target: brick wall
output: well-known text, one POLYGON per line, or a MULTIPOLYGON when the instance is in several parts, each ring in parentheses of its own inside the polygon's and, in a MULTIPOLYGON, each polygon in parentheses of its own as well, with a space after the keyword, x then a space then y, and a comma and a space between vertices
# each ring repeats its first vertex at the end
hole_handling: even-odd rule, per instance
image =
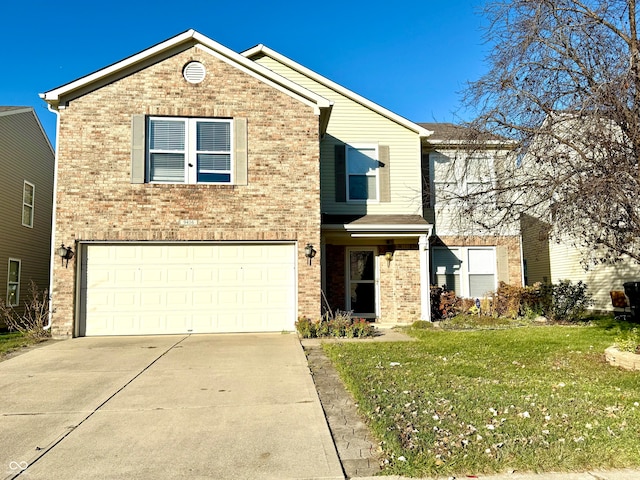
MULTIPOLYGON (((394 245, 393 250, 393 259, 388 265, 385 256, 388 248, 386 244, 376 246, 378 251, 378 264, 380 317, 376 320, 380 322, 399 323, 412 322, 420 318, 421 310, 420 285, 420 263, 418 245, 394 245)), ((345 254, 346 246, 328 244, 325 249, 327 266, 326 275, 326 292, 329 304, 333 310, 337 309, 346 310, 345 264, 346 258, 345 254)))
MULTIPOLYGON (((57 202, 56 241, 67 244, 84 241, 298 240, 299 291, 298 295, 299 315, 316 316, 320 310, 320 256, 309 266, 304 256, 306 242, 314 244, 319 252, 320 234, 318 118, 310 107, 196 48, 192 48, 71 101, 61 112, 58 144, 59 160, 57 202), (130 184, 131 120, 133 114, 205 117, 247 117, 248 139, 248 186, 152 184, 130 184), (207 69, 207 76, 201 84, 188 84, 182 77, 183 65, 193 60, 201 61, 207 69), (183 225, 182 220, 196 220, 198 225, 183 225)), ((67 336, 73 334, 73 325, 77 266, 74 259, 67 270, 56 262, 53 291, 53 331, 55 336, 67 336)))
POLYGON ((379 252, 380 278, 380 296, 381 322, 400 323, 412 322, 420 319, 421 312, 420 281, 420 262, 418 245, 407 244, 394 246, 392 261, 388 263, 384 256, 386 252, 386 247, 380 247, 379 252))

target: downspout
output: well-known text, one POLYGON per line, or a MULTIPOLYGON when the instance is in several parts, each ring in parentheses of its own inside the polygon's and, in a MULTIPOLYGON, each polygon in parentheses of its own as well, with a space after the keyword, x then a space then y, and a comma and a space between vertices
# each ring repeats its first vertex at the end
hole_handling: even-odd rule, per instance
POLYGON ((420 235, 418 244, 419 246, 420 268, 421 307, 421 320, 430 322, 432 321, 431 314, 430 276, 429 253, 429 239, 432 234, 432 226, 430 226, 428 231, 426 234, 420 235))
POLYGON ((525 283, 525 271, 524 260, 523 243, 522 232, 520 229, 520 233, 518 236, 519 240, 520 258, 521 281, 522 287, 526 286, 525 283))
POLYGON ((48 110, 56 115, 56 132, 54 158, 54 172, 53 187, 52 208, 51 231, 50 260, 49 272, 50 276, 49 286, 48 315, 48 324, 43 327, 44 330, 50 330, 52 325, 52 302, 53 280, 54 264, 56 252, 56 241, 55 237, 56 225, 56 217, 57 205, 56 201, 57 197, 58 167, 58 150, 60 123, 60 112, 56 109, 52 109, 51 104, 48 104, 48 110))

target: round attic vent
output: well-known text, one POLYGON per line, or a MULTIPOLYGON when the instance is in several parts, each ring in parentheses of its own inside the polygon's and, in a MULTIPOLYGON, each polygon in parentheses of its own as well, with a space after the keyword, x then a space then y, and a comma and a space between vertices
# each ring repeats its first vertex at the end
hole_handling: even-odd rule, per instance
POLYGON ((183 70, 183 75, 186 81, 190 83, 195 84, 202 82, 205 78, 206 72, 204 65, 197 61, 193 61, 186 64, 183 70))

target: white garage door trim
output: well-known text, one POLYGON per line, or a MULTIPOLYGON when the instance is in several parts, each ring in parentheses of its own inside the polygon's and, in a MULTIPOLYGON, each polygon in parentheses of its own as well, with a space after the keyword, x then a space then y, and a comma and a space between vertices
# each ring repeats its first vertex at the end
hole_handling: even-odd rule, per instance
POLYGON ((82 242, 80 246, 79 303, 77 336, 246 332, 294 330, 297 310, 297 246, 295 242, 152 242, 82 242))

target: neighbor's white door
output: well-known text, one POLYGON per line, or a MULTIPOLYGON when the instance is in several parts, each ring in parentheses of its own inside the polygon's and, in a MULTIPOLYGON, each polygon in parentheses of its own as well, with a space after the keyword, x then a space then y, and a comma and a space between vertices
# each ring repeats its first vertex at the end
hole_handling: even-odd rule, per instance
POLYGON ((294 244, 149 244, 88 244, 83 246, 82 257, 79 334, 85 336, 277 331, 293 330, 296 313, 296 252, 294 244))

